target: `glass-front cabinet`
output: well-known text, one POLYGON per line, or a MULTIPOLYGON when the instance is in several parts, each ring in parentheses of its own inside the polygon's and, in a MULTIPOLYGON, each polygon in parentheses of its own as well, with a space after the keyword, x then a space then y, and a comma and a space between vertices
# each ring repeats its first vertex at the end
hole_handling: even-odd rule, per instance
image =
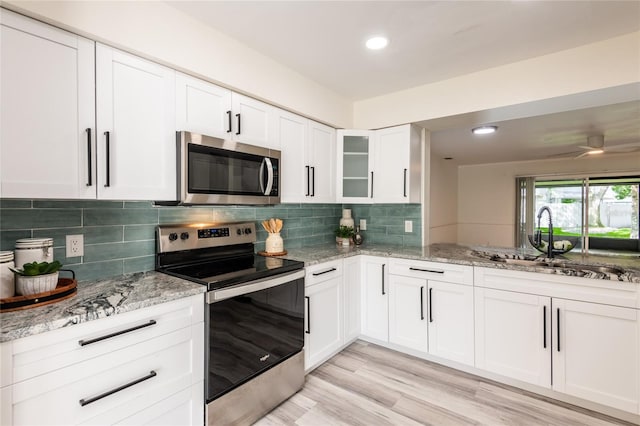
POLYGON ((418 203, 421 199, 420 187, 421 177, 421 138, 419 128, 411 125, 403 125, 373 131, 365 130, 337 130, 337 201, 347 203, 418 203))
POLYGON ((338 161, 338 198, 348 202, 371 202, 372 191, 373 165, 373 141, 375 133, 373 131, 351 130, 339 130, 337 134, 339 158, 338 161))

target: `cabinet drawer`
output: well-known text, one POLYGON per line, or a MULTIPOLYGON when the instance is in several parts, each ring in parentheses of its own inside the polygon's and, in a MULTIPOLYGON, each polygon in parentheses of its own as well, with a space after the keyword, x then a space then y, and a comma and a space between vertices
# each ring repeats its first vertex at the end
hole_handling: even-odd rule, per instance
POLYGON ((187 298, 142 309, 41 334, 10 342, 9 356, 11 357, 12 383, 16 383, 62 368, 104 355, 132 345, 137 344, 191 325, 203 321, 203 295, 198 295, 187 298))
POLYGON ((389 274, 419 278, 469 285, 473 285, 473 268, 472 266, 414 260, 392 259, 390 262, 389 274))
POLYGON ((202 332, 202 325, 181 329, 113 352, 109 354, 84 361, 13 385, 12 395, 13 425, 34 424, 78 424, 99 416, 106 421, 105 416, 111 417, 109 422, 123 419, 169 396, 178 390, 191 387, 195 370, 201 370, 196 364, 201 364, 202 354, 196 353, 198 346, 194 342, 195 334, 202 332))
POLYGON ((342 259, 332 261, 312 266, 306 268, 305 287, 329 280, 342 275, 343 264, 342 259))

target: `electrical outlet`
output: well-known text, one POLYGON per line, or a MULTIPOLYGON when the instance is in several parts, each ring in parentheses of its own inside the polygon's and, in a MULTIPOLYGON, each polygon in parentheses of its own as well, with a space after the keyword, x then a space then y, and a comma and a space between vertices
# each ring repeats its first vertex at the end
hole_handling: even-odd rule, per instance
POLYGON ((405 220, 405 231, 406 233, 410 233, 413 232, 413 224, 411 220, 405 220))
POLYGON ((66 235, 66 257, 69 258, 83 256, 84 254, 84 239, 82 234, 78 235, 66 235))
POLYGON ((360 219, 359 222, 360 230, 365 230, 367 229, 366 224, 366 219, 360 219))

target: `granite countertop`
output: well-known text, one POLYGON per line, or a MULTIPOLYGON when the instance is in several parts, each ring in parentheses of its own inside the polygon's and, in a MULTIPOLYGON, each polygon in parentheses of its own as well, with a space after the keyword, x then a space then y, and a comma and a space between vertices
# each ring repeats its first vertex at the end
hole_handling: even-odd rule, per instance
POLYGON ((584 255, 578 252, 574 253, 569 252, 562 257, 554 258, 555 261, 576 264, 599 266, 611 266, 625 269, 625 273, 620 275, 586 270, 565 269, 503 263, 489 260, 492 254, 498 254, 502 257, 514 259, 541 255, 534 250, 449 244, 434 244, 429 246, 413 248, 380 244, 364 244, 360 246, 351 246, 345 247, 333 244, 322 246, 315 246, 288 250, 286 258, 302 261, 308 266, 332 260, 358 255, 366 255, 430 261, 475 266, 517 270, 586 278, 610 280, 619 282, 640 284, 640 257, 627 257, 584 255))
POLYGON ((0 314, 0 342, 4 342, 115 315, 206 292, 205 286, 157 272, 138 273, 107 279, 78 283, 78 291, 74 297, 56 303, 34 308, 0 314))

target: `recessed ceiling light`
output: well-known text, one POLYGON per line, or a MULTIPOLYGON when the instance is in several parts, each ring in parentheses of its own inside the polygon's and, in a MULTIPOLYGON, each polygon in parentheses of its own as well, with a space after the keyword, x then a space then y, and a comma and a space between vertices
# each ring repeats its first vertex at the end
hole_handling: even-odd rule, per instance
POLYGON ((380 36, 374 36, 376 37, 369 38, 366 42, 366 47, 369 49, 373 50, 377 50, 385 48, 388 44, 388 40, 386 37, 380 36))
POLYGON ((472 129, 472 133, 477 135, 488 134, 496 132, 498 127, 496 126, 481 126, 472 129))
POLYGON ((596 149, 598 150, 592 150, 587 152, 587 154, 591 155, 600 154, 604 153, 604 151, 600 149, 596 149))

